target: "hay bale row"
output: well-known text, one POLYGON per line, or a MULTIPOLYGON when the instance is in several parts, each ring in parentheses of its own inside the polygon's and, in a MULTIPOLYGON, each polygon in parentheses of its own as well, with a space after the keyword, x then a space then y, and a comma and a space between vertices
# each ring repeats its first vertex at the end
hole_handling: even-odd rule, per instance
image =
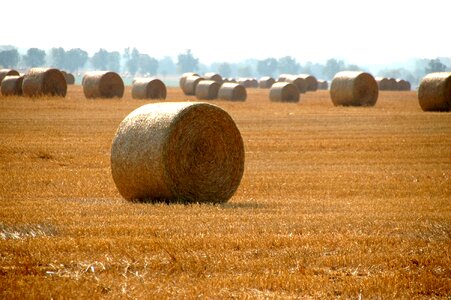
POLYGON ((384 91, 407 91, 411 89, 411 87, 410 82, 406 81, 407 80, 400 79, 381 77, 376 77, 377 85, 378 83, 379 90, 384 91))
POLYGON ((156 78, 134 78, 132 86, 132 99, 166 99, 167 93, 166 85, 160 80, 156 78))
POLYGON ((272 86, 270 90, 269 97, 271 101, 276 102, 299 102, 300 98, 300 94, 299 90, 295 84, 287 82, 277 82, 272 85, 272 86))
POLYGON ((423 78, 420 84, 418 91, 418 97, 420 106, 423 111, 442 111, 449 112, 451 109, 451 72, 437 72, 428 74, 423 78))
POLYGON ((228 82, 233 83, 237 83, 237 80, 235 78, 231 78, 232 77, 228 78, 223 78, 223 82, 225 83, 228 82))
POLYGON ((84 95, 87 99, 94 98, 113 98, 115 97, 122 98, 124 93, 124 83, 121 77, 117 73, 108 71, 92 71, 84 74, 82 82, 84 95))
POLYGON ((285 80, 280 82, 284 82, 293 83, 297 87, 300 93, 305 93, 307 92, 308 84, 305 78, 301 77, 300 77, 297 75, 293 75, 291 76, 285 77, 284 76, 285 80))
POLYGON ((328 81, 324 80, 318 80, 318 90, 328 90, 329 86, 328 81))
POLYGON ((258 88, 258 81, 254 78, 239 78, 238 77, 237 82, 246 88, 258 88))
POLYGON ((183 91, 185 83, 187 77, 192 76, 200 76, 197 73, 193 72, 186 72, 188 73, 183 73, 179 80, 179 86, 183 91))
POLYGON ((372 75, 368 73, 357 71, 343 71, 336 74, 331 83, 330 94, 333 104, 336 106, 340 105, 345 106, 374 106, 378 97, 378 86, 376 81, 372 75))
POLYGON ((218 98, 223 100, 236 101, 245 101, 247 97, 247 92, 245 87, 237 83, 229 82, 222 84, 218 92, 218 98))
POLYGON ((1 82, 1 94, 4 96, 11 96, 16 95, 14 96, 19 96, 23 94, 22 89, 22 85, 24 77, 25 76, 19 76, 14 75, 14 76, 5 76, 1 82))
POLYGON ((51 68, 32 68, 25 74, 23 79, 22 86, 22 91, 24 96, 37 97, 45 95, 54 96, 60 96, 65 97, 67 92, 67 84, 63 74, 60 70, 51 68))
POLYGON ((223 83, 223 79, 221 75, 213 72, 207 72, 209 73, 205 73, 203 77, 206 80, 211 80, 216 81, 219 85, 223 83))
POLYGON ((270 89, 272 85, 276 82, 275 79, 269 76, 263 76, 265 77, 261 77, 258 82, 259 88, 270 89))
POLYGON ((225 111, 218 107, 207 103, 178 102, 149 104, 142 106, 131 113, 121 122, 112 143, 111 154, 111 169, 113 179, 119 192, 125 199, 145 201, 188 202, 208 202, 219 203, 226 202, 235 192, 239 185, 243 174, 245 153, 242 137, 236 125, 230 116, 225 111))
POLYGON ((217 81, 211 80, 202 80, 196 85, 195 90, 195 94, 197 99, 204 100, 212 100, 217 98, 219 89, 220 89, 220 85, 217 81))
POLYGON ((182 90, 183 91, 185 95, 195 95, 196 88, 200 81, 204 80, 204 78, 196 75, 192 75, 187 77, 184 79, 182 90))
POLYGON ((20 75, 18 71, 13 69, 0 69, 0 85, 2 81, 6 76, 18 76, 20 75))

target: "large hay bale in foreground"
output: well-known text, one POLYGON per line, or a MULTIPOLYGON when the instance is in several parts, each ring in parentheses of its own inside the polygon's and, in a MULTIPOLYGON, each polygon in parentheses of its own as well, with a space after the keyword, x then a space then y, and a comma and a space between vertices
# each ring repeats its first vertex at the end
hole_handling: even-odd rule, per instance
POLYGON ((24 76, 5 76, 1 82, 1 93, 3 96, 22 95, 22 85, 24 76))
POLYGON ((315 76, 308 74, 299 74, 297 76, 305 80, 306 86, 306 91, 317 91, 318 89, 318 81, 315 76))
POLYGON ((136 78, 133 80, 132 91, 132 98, 137 99, 166 99, 167 93, 167 89, 164 83, 160 79, 154 78, 136 78))
POLYGON ((217 81, 211 80, 201 80, 197 85, 195 89, 195 94, 197 99, 206 100, 212 100, 217 98, 220 85, 217 81))
POLYGON ((24 76, 22 87, 23 95, 31 97, 38 96, 46 95, 55 96, 60 96, 65 97, 67 92, 67 84, 63 74, 60 70, 51 68, 31 68, 24 76))
POLYGON ((295 84, 287 82, 277 82, 272 85, 269 96, 271 101, 278 102, 299 102, 300 97, 300 93, 299 90, 295 84))
POLYGON ((267 88, 267 89, 271 88, 272 85, 276 82, 275 79, 269 76, 263 76, 265 77, 261 77, 258 82, 259 88, 267 88))
POLYGON ((20 75, 19 72, 13 69, 0 69, 0 85, 2 81, 6 76, 18 76, 20 75))
POLYGON ((237 83, 229 82, 227 83, 223 83, 220 88, 218 92, 218 98, 223 100, 236 101, 245 101, 247 97, 247 92, 245 87, 237 83))
POLYGON ((372 75, 368 73, 357 71, 343 71, 336 74, 332 81, 330 89, 330 94, 333 104, 336 106, 340 105, 345 106, 374 106, 378 97, 378 86, 376 81, 372 75))
POLYGON ((418 97, 420 106, 423 111, 447 111, 447 112, 451 110, 451 72, 437 72, 428 74, 423 78, 420 84, 418 91, 418 97))
POLYGON ((181 202, 207 202, 220 203, 225 202, 234 194, 240 183, 244 169, 244 150, 243 141, 239 131, 231 117, 225 111, 218 107, 207 103, 179 102, 146 104, 131 113, 121 122, 112 143, 111 156, 111 167, 113 179, 121 195, 128 200, 181 202))
POLYGON ((185 72, 187 73, 183 73, 179 80, 179 87, 183 90, 184 85, 185 85, 186 78, 190 76, 199 76, 200 78, 199 74, 198 74, 194 72, 185 72))
POLYGON ((199 76, 193 75, 194 76, 190 76, 186 77, 183 88, 182 89, 185 95, 195 95, 196 88, 200 81, 204 80, 204 78, 199 76))
POLYGON ((206 80, 211 80, 215 81, 219 84, 222 84, 223 80, 222 76, 219 74, 212 72, 208 72, 204 74, 203 78, 206 80))
POLYGON ((117 73, 110 71, 92 71, 84 74, 82 82, 84 94, 86 98, 113 98, 115 97, 122 98, 124 93, 124 83, 121 77, 117 73))

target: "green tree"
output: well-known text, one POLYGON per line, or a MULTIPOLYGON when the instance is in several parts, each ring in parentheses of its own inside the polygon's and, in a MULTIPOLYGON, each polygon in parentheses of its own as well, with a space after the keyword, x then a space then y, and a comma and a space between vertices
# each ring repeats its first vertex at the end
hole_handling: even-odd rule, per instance
POLYGON ((17 49, 13 49, 9 50, 5 50, 0 52, 0 65, 6 68, 12 68, 16 67, 20 59, 20 56, 17 49))
POLYGON ((158 65, 158 60, 154 59, 156 58, 151 57, 147 54, 141 54, 139 63, 140 71, 145 74, 145 73, 149 73, 151 75, 155 75, 157 72, 159 64, 158 65))
POLYGON ((65 68, 66 54, 65 50, 61 47, 57 48, 52 48, 50 51, 50 65, 57 68, 63 69, 65 68))
POLYGON ((435 72, 443 72, 446 70, 447 66, 440 61, 440 59, 436 58, 438 59, 433 59, 429 61, 427 66, 425 69, 425 73, 427 74, 435 72))
POLYGON ((166 56, 158 61, 158 68, 162 74, 166 75, 167 74, 175 74, 177 68, 171 57, 167 56, 166 56))
POLYGON ((274 58, 266 58, 268 59, 258 61, 257 66, 257 71, 260 75, 265 76, 271 76, 274 74, 278 67, 278 61, 274 58))
POLYGON ((94 53, 94 54, 91 59, 91 63, 95 69, 100 70, 107 70, 109 65, 109 52, 104 49, 100 49, 98 52, 94 53))
POLYGON ((239 77, 252 77, 252 68, 250 66, 246 65, 245 66, 239 67, 237 71, 239 77))
POLYGON ((326 79, 331 80, 335 75, 337 73, 343 70, 345 66, 343 61, 334 59, 331 59, 327 60, 324 70, 324 74, 326 79))
POLYGON ((295 59, 290 56, 286 56, 281 58, 278 60, 278 69, 281 74, 296 74, 298 73, 300 69, 300 65, 299 64, 295 59))
POLYGON ((232 69, 229 63, 225 62, 223 63, 221 63, 218 67, 218 72, 221 76, 226 78, 231 76, 232 70, 232 69))
POLYGON ((178 57, 177 68, 179 73, 183 73, 192 71, 196 71, 198 69, 199 61, 198 59, 193 56, 190 49, 189 49, 183 54, 179 54, 178 57))
POLYGON ((45 60, 46 54, 44 50, 41 50, 37 48, 31 48, 27 50, 27 54, 23 56, 23 60, 26 66, 29 67, 37 67, 41 66, 45 64, 45 60))
MULTIPOLYGON (((139 68, 140 62, 140 55, 139 51, 135 48, 133 48, 132 52, 127 54, 126 66, 127 70, 131 73, 129 74, 135 75, 137 72, 139 68)), ((127 49, 128 51, 126 52, 129 52, 129 49, 127 49)))
POLYGON ((108 53, 107 57, 107 69, 115 72, 120 72, 120 62, 121 56, 119 52, 118 51, 114 51, 112 52, 106 52, 108 53))
POLYGON ((79 48, 75 48, 66 52, 65 55, 64 68, 71 72, 74 72, 83 67, 86 63, 88 59, 88 53, 85 51, 79 48))

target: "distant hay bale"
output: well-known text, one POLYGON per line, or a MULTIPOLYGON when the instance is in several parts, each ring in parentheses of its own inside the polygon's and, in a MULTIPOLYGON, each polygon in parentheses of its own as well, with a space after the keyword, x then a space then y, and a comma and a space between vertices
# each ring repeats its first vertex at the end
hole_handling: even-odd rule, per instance
POLYGON ((306 93, 308 85, 307 84, 307 80, 297 75, 293 75, 285 78, 285 82, 293 83, 298 89, 300 93, 306 93))
POLYGON ((428 74, 423 78, 420 84, 418 91, 418 97, 420 106, 423 111, 444 111, 449 112, 451 109, 451 72, 437 72, 428 74))
POLYGON ((82 82, 84 94, 86 98, 113 98, 115 97, 122 98, 124 93, 124 83, 121 77, 117 73, 110 71, 93 71, 85 73, 82 82))
POLYGON ((306 82, 306 91, 317 91, 318 89, 318 81, 315 76, 308 74, 299 74, 298 77, 303 78, 306 82))
POLYGON ((410 82, 403 79, 396 79, 396 90, 401 91, 409 91, 411 90, 411 86, 410 82))
POLYGON ((198 102, 168 102, 144 105, 132 112, 121 122, 112 143, 111 156, 111 169, 113 179, 121 195, 127 200, 150 201, 216 203, 226 202, 236 191, 243 175, 245 154, 243 142, 240 132, 232 119, 227 112, 216 106, 210 104, 198 102))
POLYGON ((346 106, 374 106, 378 97, 378 86, 376 81, 372 75, 368 73, 357 71, 343 71, 336 74, 332 81, 330 89, 330 93, 332 101, 335 106, 341 105, 346 106))
POLYGON ((328 88, 328 82, 325 80, 318 80, 318 89, 321 90, 327 90, 328 88))
POLYGON ((220 84, 222 84, 223 80, 222 76, 219 74, 212 72, 207 72, 209 73, 205 73, 203 77, 206 80, 211 80, 215 81, 220 84))
POLYGON ((224 82, 237 83, 237 80, 234 78, 228 77, 230 78, 226 78, 225 77, 224 82))
POLYGON ((277 82, 272 85, 269 96, 271 101, 278 102, 299 102, 300 97, 300 93, 299 90, 295 84, 287 82, 277 82))
POLYGON ((65 78, 67 85, 72 84, 70 85, 75 84, 75 79, 74 75, 65 71, 61 71, 65 78))
POLYGON ((13 69, 0 69, 0 85, 2 81, 6 76, 20 76, 19 72, 13 69))
POLYGON ((293 74, 280 74, 277 80, 277 82, 286 82, 287 78, 294 76, 293 74))
POLYGON ((51 68, 31 68, 24 76, 22 87, 23 95, 31 97, 46 95, 55 96, 60 96, 65 97, 67 92, 67 84, 63 74, 60 70, 51 68))
POLYGON ((204 80, 204 78, 199 76, 193 75, 185 78, 184 85, 182 89, 185 95, 195 95, 196 88, 198 84, 200 81, 204 80))
POLYGON ((257 88, 258 86, 258 81, 254 78, 238 78, 237 82, 242 85, 246 88, 257 88))
POLYGON ((199 74, 198 74, 194 72, 185 72, 187 73, 183 73, 179 80, 179 87, 183 90, 184 85, 187 77, 192 76, 199 76, 200 78, 199 74))
POLYGON ((236 101, 245 101, 247 97, 247 95, 246 88, 238 83, 229 82, 227 83, 223 83, 220 88, 218 92, 218 98, 223 100, 236 101))
POLYGON ((24 76, 5 76, 1 82, 1 93, 3 96, 22 95, 22 84, 24 76))
POLYGON ((269 76, 263 76, 265 77, 261 77, 258 82, 259 86, 259 88, 265 88, 269 89, 275 83, 275 79, 269 76))
POLYGON ((211 80, 201 80, 197 85, 195 89, 195 94, 197 99, 204 100, 212 100, 217 98, 220 85, 217 81, 211 80))
POLYGON ((377 77, 375 78, 378 85, 379 90, 384 91, 393 91, 398 90, 398 86, 396 80, 393 78, 379 77, 377 77))
POLYGON ((137 99, 166 99, 167 93, 166 85, 159 79, 155 78, 134 78, 132 86, 132 98, 137 99))

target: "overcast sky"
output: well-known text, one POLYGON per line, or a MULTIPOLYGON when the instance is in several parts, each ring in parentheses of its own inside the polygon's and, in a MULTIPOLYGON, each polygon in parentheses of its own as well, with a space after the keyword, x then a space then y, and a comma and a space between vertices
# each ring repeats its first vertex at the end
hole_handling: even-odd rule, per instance
POLYGON ((323 62, 329 58, 338 58, 354 64, 385 64, 402 61, 412 58, 435 58, 441 56, 451 57, 451 39, 449 34, 451 26, 451 0, 381 0, 377 1, 353 0, 302 0, 256 1, 234 0, 212 1, 203 0, 119 1, 74 0, 70 1, 44 0, 14 0, 1 2, 0 18, 3 25, 0 35, 0 45, 12 45, 25 49, 33 47, 48 49, 52 47, 81 48, 92 54, 101 48, 123 52, 124 47, 135 47, 141 52, 159 58, 170 56, 175 59, 179 53, 189 49, 204 63, 228 61, 236 62, 249 58, 263 59, 269 57, 292 56, 302 63, 308 61, 323 62))

